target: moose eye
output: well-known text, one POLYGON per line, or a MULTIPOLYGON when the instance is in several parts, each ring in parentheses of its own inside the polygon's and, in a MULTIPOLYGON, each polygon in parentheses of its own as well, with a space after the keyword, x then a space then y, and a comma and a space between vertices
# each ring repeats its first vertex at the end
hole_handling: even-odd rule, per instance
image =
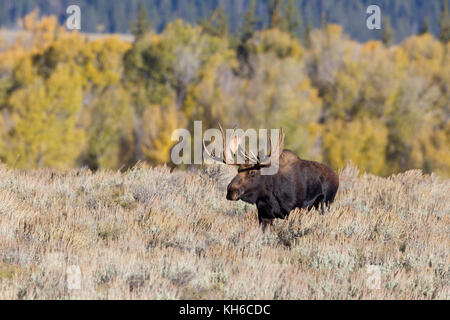
POLYGON ((249 177, 254 177, 255 175, 255 171, 249 171, 249 177))

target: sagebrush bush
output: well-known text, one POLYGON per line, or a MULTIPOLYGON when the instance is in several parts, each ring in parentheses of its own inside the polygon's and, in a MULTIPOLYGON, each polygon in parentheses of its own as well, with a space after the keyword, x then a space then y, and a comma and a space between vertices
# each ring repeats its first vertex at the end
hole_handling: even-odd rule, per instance
POLYGON ((233 175, 234 170, 221 165, 203 167, 197 172, 171 171, 167 167, 155 168, 139 165, 126 172, 99 171, 95 173, 83 169, 61 172, 49 170, 21 171, 0 167, 0 299, 212 299, 380 299, 450 299, 449 243, 450 183, 434 175, 429 176, 415 170, 385 178, 360 173, 351 165, 340 173, 341 185, 335 202, 324 216, 315 211, 296 210, 285 220, 277 220, 266 233, 262 233, 258 225, 255 207, 241 202, 230 202, 225 199, 226 185, 233 175), (70 266, 78 266, 81 271, 81 289, 70 289, 67 285, 67 271, 70 266), (376 266, 380 276, 380 289, 370 289, 368 266, 376 266))

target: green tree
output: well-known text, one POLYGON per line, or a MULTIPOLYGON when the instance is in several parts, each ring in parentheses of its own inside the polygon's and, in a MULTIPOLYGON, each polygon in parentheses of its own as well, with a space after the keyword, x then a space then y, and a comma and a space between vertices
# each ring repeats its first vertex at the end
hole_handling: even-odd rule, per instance
POLYGON ((249 40, 253 37, 255 30, 256 25, 258 20, 255 16, 255 0, 250 0, 249 7, 245 15, 245 18, 241 33, 240 39, 237 48, 237 55, 239 62, 240 66, 239 70, 240 70, 241 75, 247 76, 253 74, 253 72, 250 62, 249 64, 250 49, 249 40))
POLYGON ((129 94, 119 84, 114 85, 109 85, 100 92, 93 92, 95 97, 86 109, 86 120, 84 126, 85 131, 88 137, 86 153, 83 158, 82 163, 93 170, 101 168, 108 168, 113 169, 123 167, 128 167, 134 164, 133 159, 134 146, 133 143, 133 131, 132 111, 130 107, 129 94))
POLYGON ((309 20, 306 24, 304 32, 303 42, 304 40, 305 47, 309 49, 311 46, 311 36, 312 28, 310 23, 309 20))
POLYGON ((133 33, 136 39, 140 38, 151 28, 151 24, 148 18, 147 11, 146 7, 145 6, 144 1, 141 0, 138 10, 136 23, 135 24, 132 28, 133 33))
POLYGON ((383 27, 381 34, 381 38, 383 43, 388 47, 392 45, 394 43, 395 39, 395 34, 394 30, 391 25, 390 19, 389 18, 385 18, 384 20, 383 27))
POLYGON ((448 1, 444 1, 443 8, 440 15, 439 24, 440 29, 439 36, 439 40, 443 43, 448 43, 450 39, 450 16, 448 6, 448 1))
POLYGON ((327 12, 323 11, 321 13, 321 18, 320 23, 321 29, 326 29, 326 28, 328 24, 326 13, 327 12))
POLYGON ((255 16, 255 0, 251 0, 249 4, 249 5, 248 9, 245 14, 244 23, 241 30, 241 43, 245 42, 253 36, 258 19, 255 16))
POLYGON ((211 35, 224 37, 228 35, 229 29, 228 17, 225 10, 224 6, 220 6, 215 10, 214 10, 212 14, 207 18, 199 21, 199 25, 203 28, 205 32, 211 35))
POLYGON ((284 18, 283 20, 282 8, 283 0, 269 0, 268 6, 269 18, 269 28, 275 28, 284 29, 285 23, 284 18))
POLYGON ((426 34, 430 32, 429 25, 429 21, 428 17, 425 17, 423 20, 421 28, 419 32, 420 35, 426 34))
POLYGON ((294 0, 288 0, 286 6, 285 11, 286 31, 290 33, 291 35, 296 36, 297 36, 298 29, 301 27, 302 23, 301 14, 298 7, 295 4, 294 0))
POLYGON ((228 17, 224 7, 220 6, 217 10, 218 10, 217 15, 217 20, 216 24, 217 24, 216 30, 217 30, 216 34, 217 36, 221 36, 223 37, 228 35, 229 31, 229 26, 228 17))

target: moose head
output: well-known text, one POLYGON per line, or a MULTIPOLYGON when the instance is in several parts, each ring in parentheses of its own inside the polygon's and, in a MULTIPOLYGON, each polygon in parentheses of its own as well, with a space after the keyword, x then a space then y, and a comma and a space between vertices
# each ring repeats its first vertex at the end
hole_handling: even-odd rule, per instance
POLYGON ((207 148, 203 139, 203 145, 209 157, 226 164, 237 165, 237 174, 228 185, 226 199, 233 201, 242 200, 249 203, 256 203, 264 188, 266 175, 264 169, 271 167, 276 163, 278 168, 279 158, 283 150, 284 140, 284 130, 280 129, 279 139, 278 143, 274 149, 272 149, 273 145, 269 135, 269 141, 270 149, 268 155, 260 156, 259 151, 257 156, 251 150, 245 151, 245 134, 240 135, 236 134, 236 126, 233 130, 231 136, 231 141, 226 141, 226 137, 222 128, 219 124, 222 136, 223 146, 221 158, 211 155, 207 148), (244 162, 236 164, 234 160, 234 156, 242 155, 244 162))

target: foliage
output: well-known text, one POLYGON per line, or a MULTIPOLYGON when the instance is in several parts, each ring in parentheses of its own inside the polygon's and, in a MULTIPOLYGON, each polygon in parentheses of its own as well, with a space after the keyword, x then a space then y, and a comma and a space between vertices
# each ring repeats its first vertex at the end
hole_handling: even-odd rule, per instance
MULTIPOLYGON (((35 13, 25 19, 25 31, 31 32, 31 39, 27 40, 26 34, 18 39, 14 45, 1 52, 2 69, 8 74, 8 91, 2 102, 4 125, 2 131, 5 148, 0 151, 0 156, 8 163, 21 168, 47 167, 70 168, 80 163, 79 157, 86 148, 90 150, 98 148, 95 143, 108 144, 114 148, 117 141, 111 142, 107 134, 108 124, 100 123, 104 117, 123 97, 110 101, 108 94, 118 95, 121 91, 113 92, 112 86, 119 84, 122 54, 129 45, 116 39, 88 42, 85 38, 75 33, 68 33, 58 26, 54 17, 47 17, 38 22, 35 13)), ((107 154, 101 147, 102 157, 107 154)), ((113 168, 120 163, 112 163, 113 168)))
MULTIPOLYGON (((18 168, 54 167, 67 168, 87 165, 90 169, 107 168, 128 168, 140 160, 154 165, 170 163, 169 153, 175 142, 171 140, 171 133, 178 128, 192 129, 194 121, 201 120, 205 129, 217 126, 218 121, 228 128, 237 124, 244 129, 285 127, 286 146, 304 158, 325 161, 337 170, 351 160, 362 170, 384 175, 416 168, 446 176, 450 175, 449 151, 450 77, 450 44, 438 40, 429 32, 407 38, 398 45, 387 47, 380 41, 361 43, 351 40, 340 25, 329 23, 322 28, 310 30, 308 46, 304 47, 292 33, 283 26, 261 30, 256 29, 256 6, 248 9, 245 28, 238 39, 226 35, 223 7, 215 13, 214 23, 208 26, 193 26, 180 19, 168 24, 160 34, 150 30, 143 14, 139 23, 139 34, 131 44, 116 37, 89 40, 83 35, 66 31, 58 25, 54 17, 37 18, 36 12, 24 18, 24 32, 0 52, 0 160, 18 168)), ((275 1, 273 14, 286 14, 286 7, 275 1)))
MULTIPOLYGON (((281 3, 279 12, 282 19, 293 27, 298 22, 297 18, 290 20, 289 15, 311 23, 314 28, 319 28, 323 14, 330 22, 342 25, 346 33, 358 41, 364 41, 380 39, 381 32, 365 28, 366 9, 369 5, 376 4, 382 8, 382 16, 389 18, 396 35, 396 39, 400 41, 419 31, 422 19, 428 16, 430 23, 430 33, 438 37, 441 29, 440 20, 441 14, 445 0, 379 0, 375 1, 365 0, 341 0, 325 1, 303 0, 276 0, 281 3), (296 8, 300 11, 297 15, 296 8), (293 4, 291 8, 289 2, 293 4)), ((209 18, 218 8, 222 6, 227 17, 231 32, 238 35, 244 21, 246 13, 252 0, 224 1, 198 0, 194 1, 176 0, 136 0, 118 1, 96 0, 77 0, 76 2, 82 9, 82 31, 87 32, 95 32, 124 33, 135 31, 134 26, 138 16, 142 14, 141 3, 146 9, 147 15, 156 31, 161 32, 170 23, 178 19, 182 19, 192 24, 209 18)), ((56 15, 61 25, 67 19, 66 8, 70 5, 74 4, 72 0, 59 0, 55 1, 41 0, 22 0, 18 1, 0 0, 0 7, 9 9, 0 11, 0 26, 11 28, 15 27, 19 20, 36 8, 44 15, 56 15)), ((259 22, 257 24, 258 30, 269 25, 270 17, 269 7, 273 0, 257 0, 255 8, 259 22)))
POLYGON ((0 165, 0 299, 442 299, 449 300, 448 233, 450 213, 450 182, 415 170, 385 178, 363 173, 359 178, 355 167, 347 167, 340 173, 340 190, 331 208, 323 216, 316 211, 295 210, 287 220, 278 220, 263 234, 258 225, 255 207, 241 202, 230 202, 225 199, 226 185, 234 171, 222 165, 212 166, 197 172, 190 172, 140 165, 124 172, 98 170, 95 174, 80 168, 64 172, 43 169, 26 171, 12 170, 0 165), (68 290, 65 279, 69 266, 78 266, 81 270, 81 290, 68 290), (379 288, 373 289, 367 275, 380 277, 379 288), (377 273, 368 272, 369 267, 377 269, 377 273))
POLYGON ((349 122, 345 122, 341 120, 334 121, 327 125, 327 131, 324 136, 324 144, 325 160, 334 167, 339 168, 343 168, 350 160, 358 167, 377 174, 383 174, 387 169, 385 165, 388 130, 380 121, 364 119, 349 122))
POLYGON ((448 6, 448 0, 446 0, 443 5, 443 9, 441 12, 439 19, 439 40, 444 43, 448 43, 450 39, 450 14, 448 6))
POLYGON ((391 26, 390 19, 388 18, 386 18, 383 24, 382 32, 381 35, 381 39, 383 43, 387 46, 391 46, 395 41, 395 34, 393 29, 391 26))

